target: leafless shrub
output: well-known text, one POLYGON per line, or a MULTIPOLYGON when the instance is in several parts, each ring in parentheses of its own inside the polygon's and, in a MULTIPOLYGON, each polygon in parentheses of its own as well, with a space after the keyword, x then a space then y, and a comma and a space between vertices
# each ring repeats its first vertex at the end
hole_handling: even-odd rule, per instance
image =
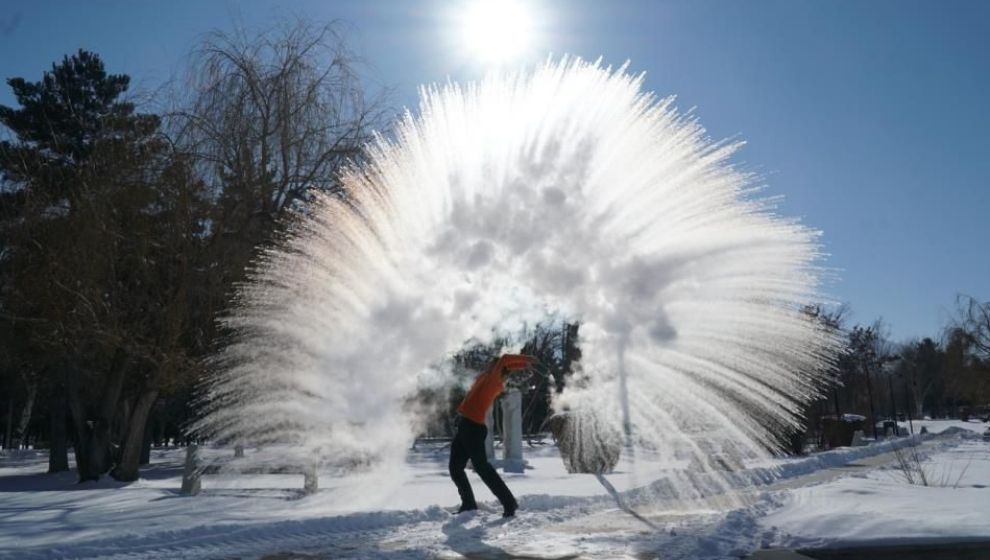
POLYGON ((936 464, 928 461, 928 455, 922 451, 917 440, 912 440, 907 446, 895 448, 894 452, 897 462, 895 468, 907 484, 930 487, 953 488, 958 488, 972 461, 972 455, 961 469, 950 468, 949 466, 936 464))

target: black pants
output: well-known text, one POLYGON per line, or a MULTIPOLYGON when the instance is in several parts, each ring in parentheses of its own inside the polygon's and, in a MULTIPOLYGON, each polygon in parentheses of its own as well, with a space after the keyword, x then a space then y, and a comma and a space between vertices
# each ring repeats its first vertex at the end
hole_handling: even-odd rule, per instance
POLYGON ((485 441, 487 434, 487 427, 460 416, 457 432, 452 443, 449 464, 449 473, 457 488, 461 498, 462 507, 471 508, 477 507, 475 498, 465 470, 467 462, 470 458, 475 470, 495 496, 497 497, 504 508, 515 510, 517 503, 511 492, 488 460, 485 451, 485 441))

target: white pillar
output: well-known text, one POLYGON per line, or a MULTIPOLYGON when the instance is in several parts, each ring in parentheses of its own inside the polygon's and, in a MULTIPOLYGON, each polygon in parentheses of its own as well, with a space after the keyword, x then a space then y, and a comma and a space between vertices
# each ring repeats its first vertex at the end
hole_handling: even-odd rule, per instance
POLYGON ((186 457, 182 481, 181 494, 183 495, 194 496, 200 493, 201 487, 200 473, 197 468, 198 445, 192 444, 186 448, 186 457))
POLYGON ((490 407, 486 413, 485 422, 487 429, 487 434, 485 444, 486 455, 490 463, 494 460, 494 439, 493 432, 494 434, 493 407, 490 407))
POLYGON ((520 391, 512 389, 504 394, 501 401, 502 411, 503 453, 503 471, 520 473, 524 472, 525 464, 522 455, 522 397, 520 391))
POLYGON ((304 493, 308 495, 314 494, 318 492, 318 476, 316 470, 316 463, 314 462, 304 468, 304 493))

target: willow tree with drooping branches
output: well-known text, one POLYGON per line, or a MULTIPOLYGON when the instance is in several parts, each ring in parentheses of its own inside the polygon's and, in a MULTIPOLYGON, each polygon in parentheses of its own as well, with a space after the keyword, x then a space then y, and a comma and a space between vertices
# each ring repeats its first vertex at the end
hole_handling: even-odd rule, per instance
POLYGON ((214 198, 209 245, 214 263, 210 292, 216 295, 210 308, 214 314, 223 314, 232 285, 242 280, 256 252, 272 240, 289 211, 303 211, 312 191, 342 193, 337 174, 343 167, 361 158, 362 148, 385 121, 384 96, 368 97, 361 75, 362 62, 347 45, 343 25, 337 22, 320 26, 299 20, 277 25, 258 34, 243 30, 210 33, 193 52, 187 90, 193 92, 184 109, 172 115, 179 146, 195 158, 198 175, 207 183, 214 198))

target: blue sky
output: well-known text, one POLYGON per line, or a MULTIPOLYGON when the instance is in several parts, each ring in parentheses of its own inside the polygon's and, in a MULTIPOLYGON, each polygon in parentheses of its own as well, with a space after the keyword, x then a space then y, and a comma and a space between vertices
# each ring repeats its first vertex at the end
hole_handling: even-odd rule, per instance
MULTIPOLYGON (((643 1, 531 0, 540 24, 534 46, 520 63, 540 62, 549 53, 599 57, 616 66, 630 59, 632 72, 646 72, 646 87, 663 96, 676 93, 681 109, 693 108, 713 138, 740 137, 749 143, 735 160, 745 168, 762 174, 769 195, 783 195, 780 211, 824 232, 823 242, 837 277, 826 288, 836 299, 850 303, 856 322, 885 318, 895 339, 936 334, 951 316, 957 292, 990 300, 990 2, 957 0, 952 2, 886 1, 643 1)), ((22 76, 34 80, 54 61, 81 47, 99 52, 112 72, 131 74, 138 88, 149 91, 182 72, 186 55, 199 36, 213 28, 230 29, 235 20, 251 27, 264 25, 287 13, 315 21, 346 20, 352 44, 368 62, 370 87, 390 86, 395 107, 415 106, 417 88, 421 83, 478 78, 485 69, 465 56, 456 36, 457 1, 174 1, 6 2, 0 13, 0 77, 22 76)), ((5 86, 0 105, 14 102, 5 86)))

